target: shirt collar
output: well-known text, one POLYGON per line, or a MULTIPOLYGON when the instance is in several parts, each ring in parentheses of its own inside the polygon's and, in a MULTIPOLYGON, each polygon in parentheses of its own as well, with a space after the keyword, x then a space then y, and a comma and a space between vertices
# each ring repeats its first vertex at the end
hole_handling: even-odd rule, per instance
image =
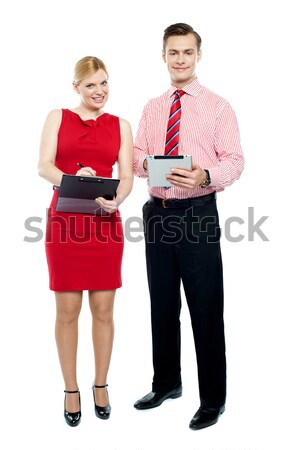
MULTIPOLYGON (((185 93, 195 97, 199 94, 202 88, 198 80, 198 78, 195 78, 191 83, 181 88, 185 93)), ((179 89, 172 85, 171 86, 168 92, 168 96, 171 97, 173 94, 174 96, 175 91, 179 89)))

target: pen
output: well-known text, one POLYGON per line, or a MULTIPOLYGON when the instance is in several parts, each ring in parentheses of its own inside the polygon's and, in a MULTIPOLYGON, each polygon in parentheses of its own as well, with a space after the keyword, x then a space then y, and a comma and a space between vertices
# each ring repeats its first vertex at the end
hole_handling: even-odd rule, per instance
POLYGON ((83 164, 77 163, 77 165, 81 168, 86 167, 82 165, 83 164))

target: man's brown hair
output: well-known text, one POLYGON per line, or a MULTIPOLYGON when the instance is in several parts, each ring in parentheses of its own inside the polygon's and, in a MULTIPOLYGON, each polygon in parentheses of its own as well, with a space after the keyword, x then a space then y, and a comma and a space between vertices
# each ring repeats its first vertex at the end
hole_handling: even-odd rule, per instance
POLYGON ((196 40, 198 50, 200 50, 202 40, 200 36, 190 25, 183 23, 177 23, 171 25, 164 30, 163 43, 163 50, 165 51, 166 42, 168 38, 168 37, 172 36, 181 35, 193 34, 196 40))

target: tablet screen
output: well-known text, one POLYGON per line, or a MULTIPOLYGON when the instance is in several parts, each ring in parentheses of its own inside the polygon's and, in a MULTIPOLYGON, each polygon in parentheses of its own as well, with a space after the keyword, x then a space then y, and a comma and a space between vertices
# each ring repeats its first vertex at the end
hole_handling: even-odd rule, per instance
POLYGON ((171 168, 181 168, 189 170, 192 170, 192 157, 189 155, 165 156, 158 156, 150 155, 146 157, 147 163, 147 170, 149 181, 150 187, 169 187, 174 186, 166 180, 166 175, 171 173, 171 168))

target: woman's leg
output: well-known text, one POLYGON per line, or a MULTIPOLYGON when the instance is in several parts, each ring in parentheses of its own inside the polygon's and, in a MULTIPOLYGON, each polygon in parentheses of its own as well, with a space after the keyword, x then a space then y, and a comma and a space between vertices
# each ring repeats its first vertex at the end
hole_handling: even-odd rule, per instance
MULTIPOLYGON (((75 291, 71 292, 55 292, 56 302, 56 319, 55 334, 56 340, 60 363, 66 390, 74 391, 78 389, 76 370, 78 335, 78 318, 80 313, 82 302, 82 291, 75 291)), ((68 412, 77 412, 80 408, 78 394, 71 394, 66 396, 66 402, 65 407, 68 412)))
MULTIPOLYGON (((107 375, 111 357, 114 333, 113 310, 115 294, 115 290, 103 291, 89 291, 89 302, 92 315, 92 329, 95 363, 95 385, 105 385, 107 381, 107 375)), ((106 389, 94 389, 96 405, 105 406, 109 403, 108 397, 106 389)))

